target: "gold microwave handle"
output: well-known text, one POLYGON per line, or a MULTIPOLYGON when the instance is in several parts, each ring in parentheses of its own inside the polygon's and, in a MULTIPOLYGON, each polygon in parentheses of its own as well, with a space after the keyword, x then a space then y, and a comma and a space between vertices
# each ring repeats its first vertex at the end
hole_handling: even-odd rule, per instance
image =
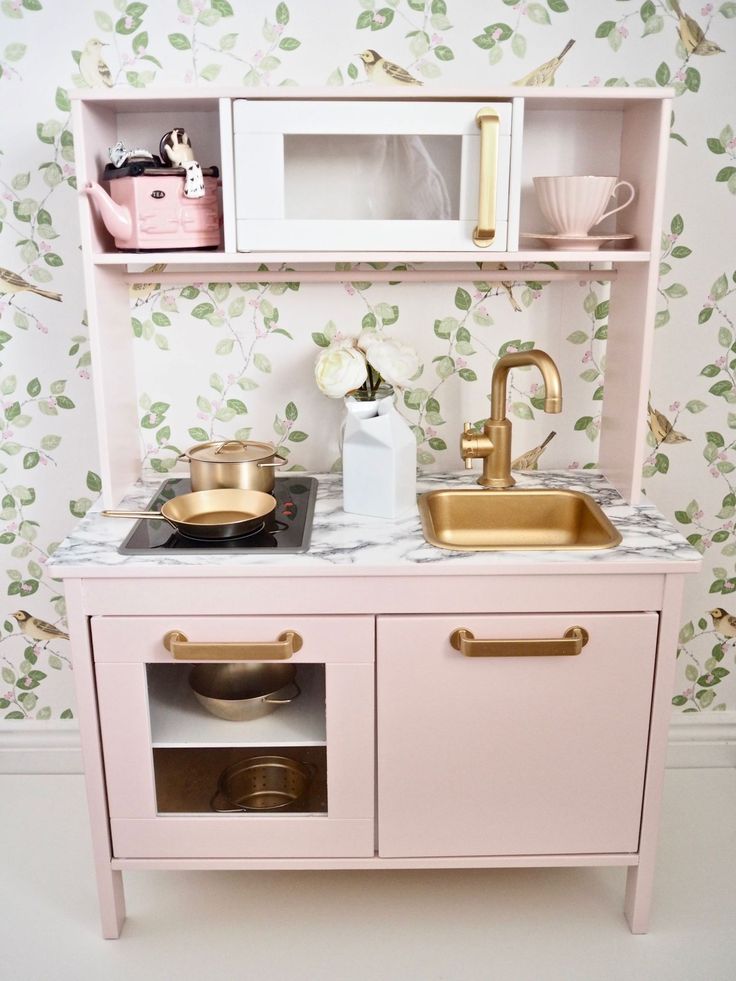
POLYGON ((580 626, 572 626, 566 630, 562 638, 500 639, 476 639, 470 630, 463 628, 456 629, 450 636, 450 645, 467 657, 497 657, 578 655, 589 640, 588 632, 580 626))
POLYGON ((297 632, 289 630, 281 633, 276 641, 260 642, 190 642, 184 634, 176 629, 166 633, 163 640, 164 647, 177 659, 186 660, 275 660, 288 659, 303 647, 303 639, 297 632))
POLYGON ((476 114, 476 121, 481 131, 480 142, 478 222, 473 235, 474 244, 485 249, 494 241, 496 230, 496 184, 497 178, 499 117, 497 112, 489 107, 484 107, 476 114))

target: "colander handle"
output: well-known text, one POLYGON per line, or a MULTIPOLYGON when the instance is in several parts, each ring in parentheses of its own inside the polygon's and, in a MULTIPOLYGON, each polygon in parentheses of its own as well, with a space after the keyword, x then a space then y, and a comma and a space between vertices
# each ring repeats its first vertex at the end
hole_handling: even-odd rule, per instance
POLYGON ((218 788, 210 801, 210 808, 217 813, 242 813, 244 809, 240 807, 223 807, 216 804, 217 799, 221 796, 224 801, 226 799, 219 788, 218 788))

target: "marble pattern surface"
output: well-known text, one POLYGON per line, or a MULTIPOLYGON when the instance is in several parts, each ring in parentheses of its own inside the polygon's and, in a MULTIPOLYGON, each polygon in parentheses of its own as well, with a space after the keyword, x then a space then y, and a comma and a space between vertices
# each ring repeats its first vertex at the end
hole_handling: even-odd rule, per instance
MULTIPOLYGON (((678 563, 693 563, 696 570, 701 557, 650 503, 634 506, 627 504, 599 472, 588 470, 539 472, 517 475, 518 486, 568 489, 588 493, 600 506, 622 535, 622 544, 612 549, 584 551, 518 551, 462 552, 441 549, 425 542, 418 514, 396 522, 344 513, 339 475, 316 475, 319 482, 311 545, 308 553, 292 554, 218 552, 191 554, 120 555, 116 550, 133 525, 133 520, 105 518, 96 511, 90 513, 57 549, 48 563, 53 576, 108 575, 113 568, 128 576, 139 570, 144 575, 156 574, 155 569, 199 568, 244 567, 276 567, 295 571, 384 569, 400 572, 444 572, 458 568, 488 572, 509 567, 589 564, 591 570, 625 564, 643 572, 643 565, 678 563)), ((448 487, 475 488, 475 475, 465 472, 425 476, 418 480, 417 493, 448 487)), ((159 475, 141 481, 121 503, 122 508, 142 509, 161 483, 159 475)))

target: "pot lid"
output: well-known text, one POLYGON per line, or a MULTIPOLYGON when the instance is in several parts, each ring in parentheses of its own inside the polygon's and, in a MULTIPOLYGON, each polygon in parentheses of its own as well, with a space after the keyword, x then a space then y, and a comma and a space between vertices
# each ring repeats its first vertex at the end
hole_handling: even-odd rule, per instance
POLYGON ((198 444, 189 448, 186 455, 192 460, 216 463, 244 463, 261 461, 273 457, 276 452, 275 448, 271 443, 252 441, 230 440, 232 441, 216 441, 198 444))

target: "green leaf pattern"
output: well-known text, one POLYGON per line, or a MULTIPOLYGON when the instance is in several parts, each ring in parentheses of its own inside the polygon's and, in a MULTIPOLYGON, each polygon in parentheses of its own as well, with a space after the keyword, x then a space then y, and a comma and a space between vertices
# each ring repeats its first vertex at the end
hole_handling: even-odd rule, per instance
MULTIPOLYGON (((728 67, 736 50, 736 3, 688 4, 706 43, 691 50, 671 1, 504 0, 483 10, 465 0, 350 0, 332 7, 261 0, 171 0, 166 4, 105 0, 77 4, 71 25, 66 5, 30 0, 0 0, 0 107, 5 124, 0 142, 0 263, 38 288, 63 295, 61 304, 30 292, 0 296, 0 542, 7 600, 0 622, 0 718, 15 720, 71 719, 74 714, 67 641, 31 644, 10 614, 22 608, 65 629, 64 597, 44 565, 59 540, 97 501, 102 488, 95 452, 90 356, 80 270, 71 90, 91 84, 121 86, 355 85, 359 95, 367 74, 356 52, 369 48, 406 69, 427 87, 494 88, 510 84, 552 59, 574 38, 554 81, 559 85, 674 87, 669 179, 664 211, 651 404, 669 426, 652 425, 642 477, 648 494, 704 556, 704 572, 688 593, 674 705, 686 712, 734 708, 734 639, 720 633, 709 612, 718 605, 736 616, 736 396, 736 276, 730 256, 736 189, 735 107, 728 67), (83 53, 97 38, 109 76, 85 76, 83 53)), ((180 451, 194 442, 217 438, 272 438, 292 470, 338 468, 342 406, 321 396, 311 378, 316 353, 337 337, 372 330, 395 335, 418 348, 425 369, 399 397, 399 406, 415 433, 419 465, 433 470, 458 468, 457 437, 463 418, 480 425, 487 414, 490 371, 507 350, 547 347, 559 362, 566 390, 566 413, 556 421, 557 438, 544 455, 545 467, 595 466, 605 374, 609 289, 602 283, 505 282, 463 282, 417 286, 368 283, 346 264, 344 285, 194 283, 183 285, 153 283, 131 291, 131 327, 137 364, 141 456, 150 471, 167 474, 180 451)), ((514 421, 516 453, 539 443, 551 429, 536 371, 513 371, 507 409, 514 421)), ((208 147, 194 140, 198 155, 208 164, 208 147)), ((128 130, 120 135, 133 144, 140 136, 128 130)))

